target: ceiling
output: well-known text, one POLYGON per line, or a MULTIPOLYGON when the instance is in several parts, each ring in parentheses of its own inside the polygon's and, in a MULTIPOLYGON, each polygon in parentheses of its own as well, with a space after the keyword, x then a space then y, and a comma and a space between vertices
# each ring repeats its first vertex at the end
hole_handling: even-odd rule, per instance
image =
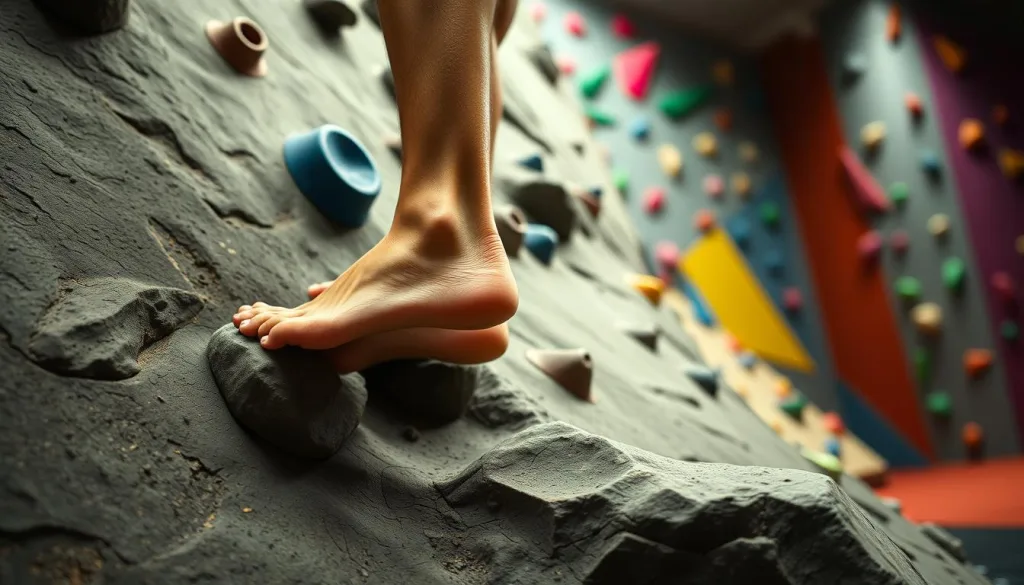
POLYGON ((787 33, 810 34, 814 32, 813 15, 827 0, 619 0, 619 2, 660 16, 669 18, 688 28, 698 31, 745 49, 757 49, 766 45, 776 38, 787 33))

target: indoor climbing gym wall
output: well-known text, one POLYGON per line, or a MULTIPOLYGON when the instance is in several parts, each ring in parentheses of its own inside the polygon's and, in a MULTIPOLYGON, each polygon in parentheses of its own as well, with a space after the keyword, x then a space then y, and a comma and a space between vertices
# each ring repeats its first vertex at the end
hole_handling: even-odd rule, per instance
POLYGON ((652 271, 670 277, 696 302, 698 319, 710 326, 722 325, 748 350, 784 371, 800 392, 826 410, 836 409, 835 381, 814 293, 788 201, 788 195, 754 61, 660 23, 595 2, 560 0, 527 5, 564 76, 562 82, 574 85, 581 105, 591 120, 594 137, 605 148, 611 171, 641 236, 652 271))
POLYGON ((1018 422, 1020 411, 1012 389, 1020 386, 1014 303, 1022 266, 1014 241, 1024 230, 1024 210, 1017 185, 1007 176, 1016 164, 1013 127, 1000 103, 1013 103, 983 72, 984 58, 950 30, 918 25, 917 11, 885 0, 833 2, 822 14, 818 39, 791 39, 778 43, 763 57, 764 73, 800 222, 835 361, 840 408, 849 427, 895 466, 925 464, 930 458, 958 459, 1019 453, 1018 422))

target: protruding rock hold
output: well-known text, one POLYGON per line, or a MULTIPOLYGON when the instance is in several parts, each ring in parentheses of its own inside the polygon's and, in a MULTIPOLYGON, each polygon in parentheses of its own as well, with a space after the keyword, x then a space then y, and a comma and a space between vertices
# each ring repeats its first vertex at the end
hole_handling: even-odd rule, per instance
POLYGON ((299 190, 328 218, 344 226, 352 228, 361 227, 368 219, 370 209, 382 187, 381 177, 371 154, 357 139, 339 127, 332 125, 325 125, 305 133, 291 136, 285 141, 284 156, 286 167, 299 190))
POLYGON ((550 181, 526 170, 514 168, 495 172, 495 181, 509 197, 531 220, 544 224, 556 232, 560 241, 568 241, 576 227, 578 218, 572 197, 563 184, 550 181))
POLYGON ((555 64, 561 74, 565 76, 572 76, 576 73, 577 65, 575 59, 568 55, 559 55, 555 57, 555 64))
POLYGON ((878 148, 885 139, 887 132, 884 122, 879 121, 875 121, 864 126, 861 131, 861 140, 864 147, 869 150, 874 150, 878 148))
POLYGON ((754 164, 760 159, 760 151, 755 143, 748 141, 744 141, 739 144, 738 151, 740 157, 743 162, 747 164, 754 164))
POLYGON ((822 424, 826 431, 834 435, 839 436, 845 434, 846 429, 845 424, 840 415, 835 412, 825 412, 822 417, 822 424))
POLYGON ((574 194, 584 205, 592 218, 598 218, 601 210, 601 202, 599 198, 594 196, 592 191, 579 191, 574 194))
POLYGON ((291 347, 270 351, 263 350, 257 339, 240 334, 231 323, 214 332, 207 349, 209 366, 230 412, 242 426, 281 449, 301 457, 323 459, 333 455, 358 425, 363 413, 367 397, 362 377, 354 373, 340 378, 329 361, 322 353, 291 347))
POLYGON ((951 223, 948 216, 940 213, 932 215, 927 222, 927 231, 933 236, 938 239, 942 239, 946 237, 950 231, 951 223))
POLYGON ((651 187, 645 190, 643 198, 643 207, 646 214, 653 215, 660 213, 664 208, 666 200, 665 190, 660 187, 651 187))
POLYGON ((713 120, 717 128, 721 131, 726 133, 731 131, 733 127, 733 117, 732 110, 727 107, 719 107, 715 112, 713 116, 713 120))
POLYGON ((976 150, 984 143, 985 137, 985 132, 983 123, 979 120, 975 119, 966 119, 961 122, 958 131, 958 139, 962 148, 966 150, 976 150))
POLYGON ((380 404, 399 413, 421 428, 437 427, 453 422, 463 416, 476 388, 480 367, 450 364, 434 360, 397 360, 376 365, 361 372, 372 404, 380 404))
POLYGON ((545 225, 530 223, 527 226, 524 236, 523 243, 528 250, 544 265, 550 265, 558 244, 558 235, 554 230, 545 225))
POLYGON ((687 116, 697 109, 703 106, 711 96, 713 90, 709 87, 702 86, 686 90, 678 91, 669 94, 662 98, 658 105, 660 110, 668 117, 672 119, 677 120, 687 116))
POLYGON ((614 67, 615 77, 622 92, 633 100, 642 100, 646 98, 654 78, 660 54, 660 46, 655 42, 646 42, 630 48, 618 54, 614 59, 614 67))
POLYGON ((783 399, 790 397, 793 393, 793 386, 791 381, 788 378, 782 377, 777 379, 774 390, 777 397, 783 399))
POLYGON ((269 46, 268 40, 263 30, 253 20, 243 17, 238 17, 229 22, 210 21, 204 26, 208 40, 220 56, 233 68, 241 74, 254 77, 264 77, 267 72, 267 65, 264 56, 269 46))
POLYGON ((40 320, 28 344, 27 353, 32 360, 47 370, 63 375, 108 380, 123 380, 140 372, 138 357, 144 348, 165 337, 189 321, 204 308, 204 300, 196 294, 175 288, 159 287, 126 280, 104 278, 92 281, 83 281, 64 295, 40 320))
POLYGON ((664 174, 671 178, 677 178, 681 175, 683 167, 683 155, 673 144, 663 144, 658 148, 657 157, 660 166, 664 174))
POLYGON ((992 351, 986 349, 973 348, 965 351, 963 359, 965 371, 970 378, 977 379, 981 377, 989 371, 994 360, 992 351))
POLYGON ((976 455, 978 450, 982 447, 984 440, 984 431, 980 424, 973 422, 967 422, 962 429, 962 440, 968 452, 976 455))
POLYGON ((495 208, 494 217, 498 233, 507 256, 511 258, 517 257, 524 240, 527 229, 527 222, 521 211, 513 205, 503 205, 495 208))
POLYGON ((954 293, 958 293, 962 292, 964 283, 966 278, 966 265, 964 261, 957 257, 950 257, 943 262, 942 269, 942 279, 945 286, 948 290, 954 293))
POLYGON ((696 135, 693 139, 693 148, 697 153, 706 158, 713 158, 717 156, 718 152, 717 140, 714 134, 707 132, 703 132, 696 135))
POLYGON ((941 307, 937 303, 931 302, 927 302, 916 305, 911 311, 911 319, 920 333, 929 336, 935 336, 941 333, 943 322, 943 315, 941 307))
POLYGON ((126 24, 130 13, 131 0, 33 0, 39 9, 49 18, 70 27, 77 33, 87 35, 95 35, 107 33, 121 28, 126 24))
POLYGON ((710 396, 715 397, 717 396, 720 384, 720 371, 709 367, 692 365, 685 368, 684 371, 688 378, 694 382, 710 396))
POLYGON ((357 14, 346 3, 340 0, 303 0, 304 6, 317 24, 323 31, 336 34, 341 28, 354 26, 357 21, 357 14))
POLYGON ((576 349, 554 349, 546 350, 528 349, 525 355, 528 361, 555 381, 567 391, 580 399, 593 402, 591 394, 591 384, 593 373, 593 364, 589 353, 583 348, 576 349))
POLYGON ((656 351, 658 341, 660 334, 660 330, 656 325, 652 324, 645 325, 629 322, 618 322, 616 325, 619 330, 626 334, 645 346, 652 351, 656 351))
POLYGON ((937 54, 944 65, 948 70, 954 73, 959 73, 965 68, 967 60, 967 55, 965 50, 960 46, 947 37, 942 35, 935 35, 932 40, 933 46, 937 54))
POLYGON ((926 396, 925 405, 928 412, 937 417, 948 417, 952 412, 952 400, 949 394, 945 392, 932 392, 926 396))
POLYGON ((649 300, 652 305, 659 305, 663 293, 666 287, 665 283, 660 279, 654 276, 641 274, 634 274, 627 276, 627 283, 649 300))
POLYGON ((565 15, 564 20, 564 25, 567 32, 572 35, 578 37, 582 37, 586 36, 587 30, 586 22, 580 13, 572 11, 565 15))

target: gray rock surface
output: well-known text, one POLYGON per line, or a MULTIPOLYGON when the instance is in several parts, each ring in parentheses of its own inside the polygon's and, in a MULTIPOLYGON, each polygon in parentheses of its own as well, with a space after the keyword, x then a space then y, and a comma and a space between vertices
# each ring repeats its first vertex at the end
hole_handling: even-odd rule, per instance
MULTIPOLYGON (((129 25, 117 32, 89 39, 69 39, 27 1, 0 0, 0 545, 0 583, 240 583, 503 584, 608 582, 626 570, 640 582, 672 582, 677 559, 693 554, 687 569, 729 584, 789 579, 794 546, 825 529, 853 558, 875 570, 844 583, 900 583, 975 584, 983 580, 914 525, 884 507, 861 481, 842 475, 838 487, 819 474, 680 463, 674 460, 813 470, 730 391, 712 398, 680 373, 685 365, 701 365, 694 344, 668 309, 657 309, 623 284, 623 273, 643 271, 638 239, 582 119, 572 84, 550 85, 526 53, 539 41, 524 9, 501 49, 505 109, 494 157, 499 168, 534 152, 545 153, 545 180, 605 189, 600 218, 578 217, 580 232, 559 247, 559 262, 545 268, 526 253, 510 261, 522 297, 505 357, 479 369, 466 415, 442 427, 418 429, 415 443, 406 438, 410 422, 371 403, 341 449, 323 461, 303 460, 267 445, 237 423, 225 403, 205 355, 212 334, 228 322, 238 305, 259 300, 292 307, 304 301, 306 285, 334 277, 379 241, 393 218, 401 169, 383 139, 399 130, 395 107, 373 70, 388 61, 378 27, 364 17, 334 42, 320 35, 301 2, 134 2, 129 25), (80 287, 106 280, 171 290, 183 302, 164 338, 140 347, 136 375, 112 381, 70 376, 39 367, 30 348, 38 331, 80 287), (373 153, 385 184, 364 228, 345 231, 331 224, 296 190, 281 160, 283 139, 327 121, 350 130, 373 153), (586 467, 536 451, 540 468, 508 458, 529 482, 524 495, 548 486, 593 495, 594 509, 571 497, 557 523, 560 547, 553 557, 545 518, 508 515, 534 499, 511 495, 506 503, 471 492, 454 508, 440 491, 466 468, 515 450, 495 445, 551 421, 563 421, 587 433, 560 426, 512 439, 514 445, 545 443, 552 454, 595 453, 586 467), (270 40, 269 75, 259 80, 238 77, 208 45, 201 23, 242 15, 261 23, 270 40), (527 348, 587 347, 594 360, 595 403, 579 401, 526 361, 527 348), (607 524, 608 542, 587 538, 591 517, 608 519, 601 478, 637 495, 636 517, 650 519, 644 527, 623 518, 607 524), (663 335, 656 354, 613 329, 618 319, 657 324, 663 335), (765 490, 782 494, 761 504, 773 513, 738 518, 726 501, 748 503, 765 490), (593 464, 618 452, 626 463, 593 464), (708 507, 679 510, 684 497, 708 507), (668 505, 643 486, 660 486, 668 505), (798 477, 804 491, 785 487, 798 477)), ((115 347, 132 347, 149 329, 109 327, 115 347)), ((510 191, 495 180, 494 204, 510 204, 510 191)), ((466 485, 492 485, 490 469, 466 485)), ((92 316, 106 300, 95 297, 83 309, 92 316)))
POLYGON ((398 360, 371 367, 362 372, 372 400, 398 412, 422 426, 440 426, 454 421, 464 414, 477 386, 479 367, 455 365, 433 360, 398 360))
POLYGON ((124 26, 128 20, 130 12, 131 0, 34 0, 37 6, 42 10, 54 21, 60 23, 76 33, 86 35, 101 34, 116 30, 124 26))
POLYGON ((283 450, 301 457, 323 459, 334 455, 359 424, 367 401, 367 394, 362 377, 358 373, 340 377, 322 353, 289 347, 274 351, 264 351, 256 339, 244 336, 230 323, 215 332, 210 340, 206 355, 213 375, 230 412, 242 426, 283 450))

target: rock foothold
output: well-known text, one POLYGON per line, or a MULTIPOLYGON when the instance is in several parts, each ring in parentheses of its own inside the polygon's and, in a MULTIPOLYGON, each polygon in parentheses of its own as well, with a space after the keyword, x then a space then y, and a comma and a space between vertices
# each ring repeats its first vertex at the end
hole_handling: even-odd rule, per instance
POLYGON ((71 28, 76 33, 86 35, 97 35, 107 33, 124 27, 128 20, 130 12, 131 0, 33 0, 38 8, 49 18, 71 28))
POLYGON ((720 199, 724 192, 725 184, 721 176, 717 175, 709 175, 704 178, 703 187, 706 194, 713 199, 720 199))
POLYGON ((581 77, 579 81, 579 88, 582 95, 588 99, 594 99, 600 92, 611 73, 611 69, 607 65, 603 65, 588 72, 581 77))
POLYGON ((382 179, 372 155, 356 138, 338 126, 325 125, 305 133, 294 135, 286 139, 283 151, 286 166, 296 186, 326 217, 346 227, 357 228, 366 223, 370 210, 382 187, 382 179))
POLYGON ((530 220, 543 224, 554 230, 561 242, 568 241, 577 226, 578 218, 575 203, 566 186, 561 183, 548 180, 528 170, 513 167, 495 173, 495 181, 515 205, 519 207, 530 220))
POLYGON ((694 216, 694 225, 697 230, 703 233, 706 233, 712 230, 716 225, 716 221, 714 213, 710 210, 702 209, 696 212, 694 216))
POLYGON ((923 107, 923 103, 921 99, 916 93, 908 92, 904 99, 905 105, 908 111, 914 119, 920 119, 923 115, 924 111, 923 107))
POLYGON ((822 415, 822 424, 826 431, 833 435, 840 436, 845 434, 846 429, 845 424, 840 415, 835 412, 827 412, 822 415))
POLYGON ((289 347, 271 351, 263 350, 257 339, 241 335, 232 324, 226 324, 212 335, 206 354, 210 368, 230 412, 243 427, 283 450, 300 457, 322 459, 332 456, 357 427, 364 411, 367 395, 362 378, 358 373, 340 377, 323 353, 289 347))
POLYGON ((683 168, 683 155, 673 144, 664 144, 658 147, 657 156, 658 162, 663 172, 667 177, 675 179, 681 175, 683 168))
POLYGON ((967 55, 965 50, 960 46, 947 37, 942 35, 935 35, 932 40, 933 47, 942 62, 947 69, 954 73, 959 73, 965 68, 967 60, 967 55))
POLYGON ((964 283, 966 278, 966 265, 964 261, 957 257, 950 257, 945 260, 942 266, 942 279, 946 288, 952 292, 957 293, 962 292, 964 283))
POLYGON ((710 87, 701 86, 694 88, 673 92, 662 98, 658 105, 659 109, 668 117, 674 120, 678 120, 689 115, 704 105, 709 99, 713 91, 710 87))
POLYGON ((782 303, 785 310, 790 313, 798 312, 802 309, 804 302, 802 292, 797 287, 789 287, 784 289, 782 295, 782 303))
POLYGON ((910 242, 909 234, 904 230, 896 230, 890 234, 889 240, 889 244, 894 253, 900 256, 905 255, 909 248, 910 242))
POLYGON ((446 425, 462 417, 466 411, 477 385, 480 367, 450 364, 434 360, 420 360, 408 359, 386 362, 370 367, 362 372, 371 403, 380 404, 399 413, 411 423, 421 428, 431 428, 446 425))
POLYGON ((972 348, 965 351, 963 359, 965 372, 972 379, 978 379, 987 373, 990 369, 994 359, 992 351, 987 349, 972 348))
POLYGON ((782 400, 779 404, 779 408, 794 420, 802 423, 804 411, 809 401, 801 393, 794 393, 790 396, 782 400))
POLYGON ((267 73, 267 64, 264 57, 269 45, 268 39, 262 28, 253 20, 243 17, 238 17, 228 22, 213 20, 206 23, 205 30, 209 42, 220 56, 234 69, 241 74, 253 77, 264 77, 267 73))
POLYGON ((980 120, 974 119, 965 119, 960 124, 958 131, 958 139, 962 148, 966 150, 976 150, 984 143, 985 137, 985 132, 984 125, 980 120))
POLYGON ((926 410, 931 414, 937 417, 948 417, 952 412, 952 400, 949 394, 945 392, 932 392, 926 396, 925 403, 926 410))
POLYGON ((571 11, 564 16, 564 25, 567 32, 576 37, 582 37, 586 36, 587 30, 586 22, 580 13, 575 11, 571 11))
POLYGON ((302 0, 307 11, 321 29, 326 32, 336 34, 341 28, 354 26, 357 21, 357 13, 342 0, 302 0))
POLYGON ((659 337, 660 337, 660 330, 657 325, 651 324, 646 325, 630 322, 621 321, 615 325, 619 330, 643 345, 652 351, 656 351, 659 337))
POLYGON ((636 141, 646 141, 649 137, 651 128, 649 119, 645 116, 642 115, 635 118, 631 123, 629 129, 630 134, 636 141))
POLYGON ((886 137, 887 131, 885 123, 880 121, 875 121, 864 126, 861 131, 861 140, 864 147, 869 150, 875 150, 880 146, 886 137))
POLYGON ((941 307, 937 303, 931 302, 927 302, 916 305, 911 311, 911 320, 915 325, 919 333, 928 336, 934 336, 938 335, 942 332, 943 320, 943 313, 941 307))
POLYGON ((915 277, 908 276, 898 278, 894 286, 896 294, 899 298, 906 302, 910 302, 918 300, 922 293, 922 288, 920 283, 915 277))
POLYGON ((861 235, 858 239, 857 244, 858 253, 862 261, 866 263, 872 263, 877 261, 880 255, 882 247, 882 236, 876 230, 870 230, 861 235))
POLYGON ((593 402, 591 391, 591 385, 593 373, 593 364, 590 354, 584 348, 575 349, 550 349, 546 350, 528 349, 525 354, 528 361, 560 385, 571 394, 582 400, 593 402))
POLYGON ((659 305, 666 286, 664 282, 659 278, 654 276, 641 274, 633 274, 627 276, 627 283, 645 297, 652 305, 657 306, 659 305))
POLYGON ((523 244, 530 253, 535 257, 543 264, 549 266, 553 260, 554 254, 558 244, 558 235, 553 229, 545 225, 533 223, 528 223, 524 235, 523 244))
POLYGON ((650 187, 644 191, 643 200, 643 207, 645 212, 649 215, 653 215, 661 213, 664 208, 666 200, 665 190, 660 187, 650 187))
POLYGON ((519 208, 510 204, 506 204, 495 207, 494 212, 494 217, 498 233, 507 256, 511 258, 516 258, 524 241, 527 228, 527 223, 525 217, 519 208))
POLYGON ((948 216, 944 214, 939 213, 931 216, 927 222, 927 231, 933 236, 938 239, 944 239, 948 234, 951 227, 951 222, 948 216))
POLYGON ((717 396, 720 385, 720 377, 721 373, 719 370, 710 368, 706 366, 691 365, 684 368, 684 372, 687 377, 713 398, 717 396))
POLYGON ((713 133, 707 132, 703 132, 696 135, 693 139, 693 148, 697 153, 706 158, 713 158, 717 156, 718 150, 717 139, 713 133))
POLYGON ((544 165, 542 157, 540 155, 535 153, 524 157, 518 160, 517 163, 521 167, 535 171, 539 173, 544 173, 544 165))
POLYGON ((743 199, 748 199, 752 192, 752 181, 749 175, 745 172, 740 171, 732 174, 731 178, 732 190, 743 199))

